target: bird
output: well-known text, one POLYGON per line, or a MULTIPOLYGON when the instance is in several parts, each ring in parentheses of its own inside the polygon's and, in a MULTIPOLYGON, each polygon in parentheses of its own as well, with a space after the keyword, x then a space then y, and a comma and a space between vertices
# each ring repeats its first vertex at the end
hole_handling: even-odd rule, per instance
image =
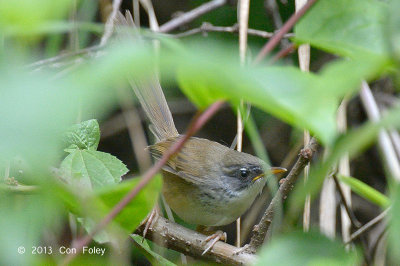
MULTIPOLYGON (((246 211, 251 206, 255 199, 262 191, 266 183, 266 177, 272 174, 286 172, 286 168, 276 167, 268 167, 264 161, 253 155, 235 150, 211 140, 195 137, 190 137, 179 152, 170 158, 162 169, 163 182, 162 193, 169 207, 184 221, 204 228, 222 226, 232 223, 246 211)), ((150 79, 135 78, 133 74, 128 78, 129 82, 139 101, 150 123, 150 129, 156 139, 155 143, 147 148, 155 159, 160 159, 170 147, 174 145, 182 136, 177 130, 157 75, 153 75, 150 79)), ((118 15, 118 25, 135 27, 131 16, 128 12, 125 18, 122 14, 118 15)), ((133 34, 125 31, 124 35, 133 34)), ((139 38, 130 36, 132 40, 139 38)))

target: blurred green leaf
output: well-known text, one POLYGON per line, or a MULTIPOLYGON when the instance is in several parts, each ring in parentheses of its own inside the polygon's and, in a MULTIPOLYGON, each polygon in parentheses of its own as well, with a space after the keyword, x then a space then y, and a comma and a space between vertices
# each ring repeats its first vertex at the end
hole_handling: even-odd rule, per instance
POLYGON ((387 26, 385 22, 385 18, 388 7, 386 2, 374 0, 338 0, 334 1, 326 0, 319 0, 305 16, 296 24, 295 31, 295 41, 309 44, 336 54, 353 58, 361 58, 367 56, 380 56, 387 57, 387 46, 384 36, 384 30, 387 26))
POLYGON ((383 208, 387 208, 390 204, 391 203, 388 197, 376 190, 372 187, 353 177, 352 177, 340 175, 339 174, 338 179, 349 186, 353 192, 357 193, 358 195, 383 208))
POLYGON ((398 15, 400 8, 400 1, 396 0, 389 0, 388 3, 388 9, 386 15, 387 22, 388 26, 383 33, 387 35, 385 36, 388 40, 389 45, 391 54, 396 58, 399 63, 400 59, 400 16, 398 15))
POLYGON ((224 56, 224 52, 208 48, 206 53, 201 47, 194 53, 192 48, 192 54, 184 57, 180 60, 175 58, 174 61, 178 66, 177 74, 179 83, 183 91, 190 100, 203 109, 217 99, 225 99, 236 105, 242 99, 296 127, 310 130, 323 144, 331 144, 336 136, 336 112, 340 99, 345 95, 353 92, 358 88, 361 79, 366 79, 374 77, 381 72, 387 62, 378 58, 364 58, 357 60, 339 60, 327 65, 320 74, 305 73, 296 68, 287 66, 253 67, 240 67, 238 63, 227 56, 224 56))
POLYGON ((0 265, 32 265, 35 255, 32 254, 32 246, 43 246, 40 242, 44 232, 52 234, 61 230, 61 220, 63 217, 63 207, 60 202, 52 193, 51 195, 49 188, 45 188, 41 193, 30 195, 23 195, 4 192, 0 193, 0 226, 0 265), (18 249, 20 247, 25 251, 24 254, 19 254, 18 249))
POLYGON ((336 241, 334 241, 318 233, 312 232, 308 233, 300 232, 294 232, 273 240, 270 244, 264 247, 259 254, 259 259, 255 265, 278 265, 282 266, 286 265, 290 266, 295 265, 350 265, 358 265, 360 258, 355 251, 351 251, 347 252, 342 244, 336 241))
POLYGON ((390 257, 393 261, 394 265, 398 265, 400 262, 400 258, 399 247, 398 243, 400 238, 400 185, 392 183, 391 189, 392 187, 391 199, 393 203, 392 210, 391 208, 390 215, 389 226, 388 241, 389 245, 388 248, 390 257))
POLYGON ((124 164, 116 157, 110 154, 98 151, 90 150, 75 150, 65 158, 60 167, 60 172, 63 179, 73 186, 88 190, 101 188, 101 187, 117 183, 121 181, 121 176, 127 173, 128 170, 124 164))
MULTIPOLYGON (((137 226, 143 221, 145 217, 149 214, 157 200, 161 187, 161 176, 158 175, 146 186, 140 191, 137 195, 116 217, 112 226, 107 227, 107 230, 99 232, 94 238, 97 242, 102 243, 108 242, 113 240, 118 232, 118 229, 123 229, 127 233, 134 231, 137 226)), ((89 201, 87 208, 91 208, 88 210, 88 217, 82 218, 78 218, 78 221, 82 223, 87 231, 91 232, 98 222, 116 206, 120 201, 127 194, 137 185, 141 178, 133 178, 117 184, 103 187, 98 189, 90 200, 86 200, 86 205, 89 201)))
POLYGON ((71 0, 60 0, 56 1, 50 0, 14 0, 12 1, 1 1, 0 8, 0 29, 7 27, 29 31, 38 27, 43 23, 63 19, 68 14, 73 3, 71 0))
POLYGON ((70 130, 66 134, 66 142, 68 146, 67 150, 70 150, 72 153, 76 149, 97 150, 98 145, 100 140, 100 128, 98 123, 96 119, 91 119, 72 126, 70 130))
POLYGON ((153 265, 155 265, 176 266, 177 265, 173 263, 162 256, 151 250, 151 249, 146 240, 142 237, 138 235, 134 234, 130 235, 136 243, 136 245, 146 257, 153 265))
MULTIPOLYGON (((139 225, 152 209, 158 198, 161 187, 161 175, 156 175, 149 184, 144 187, 137 195, 122 211, 115 219, 115 220, 121 227, 129 232, 132 232, 139 225)), ((113 208, 119 201, 139 183, 140 178, 132 178, 115 185, 104 187, 96 191, 96 194, 106 207, 107 212, 113 208)))

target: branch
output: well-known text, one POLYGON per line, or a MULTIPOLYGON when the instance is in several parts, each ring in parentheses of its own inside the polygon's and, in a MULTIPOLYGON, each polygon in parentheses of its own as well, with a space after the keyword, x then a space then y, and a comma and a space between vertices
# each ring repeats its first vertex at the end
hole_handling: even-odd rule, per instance
POLYGON ((178 27, 188 23, 200 16, 226 4, 228 0, 213 0, 202 5, 188 12, 183 14, 180 16, 171 20, 164 24, 160 26, 159 31, 160 32, 165 33, 170 31, 178 27))
POLYGON ((284 181, 265 212, 263 216, 258 224, 254 226, 253 231, 253 235, 249 244, 246 248, 246 252, 255 253, 260 246, 262 245, 267 234, 267 232, 271 224, 273 216, 275 211, 282 201, 286 199, 289 193, 293 188, 294 184, 301 173, 305 167, 311 160, 314 153, 317 150, 318 144, 314 137, 312 138, 305 148, 300 151, 299 157, 297 161, 284 181))
POLYGON ((180 150, 188 139, 203 126, 206 122, 224 103, 223 101, 218 101, 211 105, 203 114, 196 116, 185 135, 184 135, 169 149, 166 152, 160 160, 144 174, 138 184, 116 204, 110 212, 96 225, 92 231, 84 237, 78 240, 72 245, 77 252, 69 254, 62 263, 62 265, 66 265, 81 252, 84 246, 89 244, 94 236, 108 225, 124 208, 152 179, 161 169, 166 162, 176 153, 180 150))
POLYGON ((256 64, 260 62, 279 42, 284 36, 295 24, 305 13, 317 0, 309 0, 298 12, 294 13, 278 32, 266 43, 257 56, 254 62, 254 64, 256 64))
MULTIPOLYGON (((248 265, 253 264, 257 257, 255 255, 246 253, 239 253, 241 249, 223 242, 221 241, 216 242, 215 244, 206 254, 202 255, 205 249, 207 236, 194 231, 159 216, 148 229, 145 237, 157 243, 157 240, 162 240, 161 244, 166 247, 196 258, 212 260, 225 265, 248 265)), ((146 224, 143 224, 136 229, 135 233, 142 235, 146 224)))
MULTIPOLYGON (((216 32, 234 33, 238 33, 239 32, 239 28, 237 24, 235 24, 232 26, 225 27, 219 26, 215 26, 210 23, 206 22, 203 22, 201 26, 184 32, 173 35, 171 36, 177 38, 178 38, 190 36, 201 33, 216 32)), ((248 29, 247 31, 248 35, 257 36, 257 37, 266 38, 271 38, 274 34, 275 33, 252 29, 248 29)), ((294 34, 290 33, 284 34, 284 38, 289 38, 294 36, 294 34)))

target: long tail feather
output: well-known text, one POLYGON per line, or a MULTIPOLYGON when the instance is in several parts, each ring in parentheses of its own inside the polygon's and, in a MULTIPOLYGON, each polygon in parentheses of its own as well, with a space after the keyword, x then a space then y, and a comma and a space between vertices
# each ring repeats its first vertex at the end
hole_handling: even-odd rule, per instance
MULTIPOLYGON (((129 78, 129 82, 133 89, 151 123, 150 128, 159 141, 172 137, 178 136, 178 134, 169 108, 164 95, 158 78, 155 73, 154 76, 149 80, 144 80, 132 78, 129 78)), ((131 14, 127 11, 126 18, 120 13, 118 14, 116 24, 118 27, 124 26, 135 27, 131 14)), ((129 38, 139 42, 140 36, 131 31, 122 30, 118 32, 120 38, 129 38)))

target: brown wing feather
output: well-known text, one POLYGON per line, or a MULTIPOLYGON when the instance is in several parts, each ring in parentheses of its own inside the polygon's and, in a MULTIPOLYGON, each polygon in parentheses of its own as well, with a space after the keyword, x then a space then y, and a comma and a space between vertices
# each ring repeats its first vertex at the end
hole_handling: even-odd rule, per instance
MULTIPOLYGON (((187 181, 190 182, 199 184, 204 183, 208 183, 208 179, 211 178, 208 173, 216 170, 221 167, 220 165, 221 159, 230 149, 220 144, 205 139, 195 138, 193 137, 188 140, 180 152, 171 158, 163 169, 164 170, 177 175, 187 181), (213 153, 213 157, 209 155, 213 153)), ((149 147, 151 153, 156 159, 160 159, 165 152, 176 142, 178 138, 170 138, 157 143, 149 147)))

